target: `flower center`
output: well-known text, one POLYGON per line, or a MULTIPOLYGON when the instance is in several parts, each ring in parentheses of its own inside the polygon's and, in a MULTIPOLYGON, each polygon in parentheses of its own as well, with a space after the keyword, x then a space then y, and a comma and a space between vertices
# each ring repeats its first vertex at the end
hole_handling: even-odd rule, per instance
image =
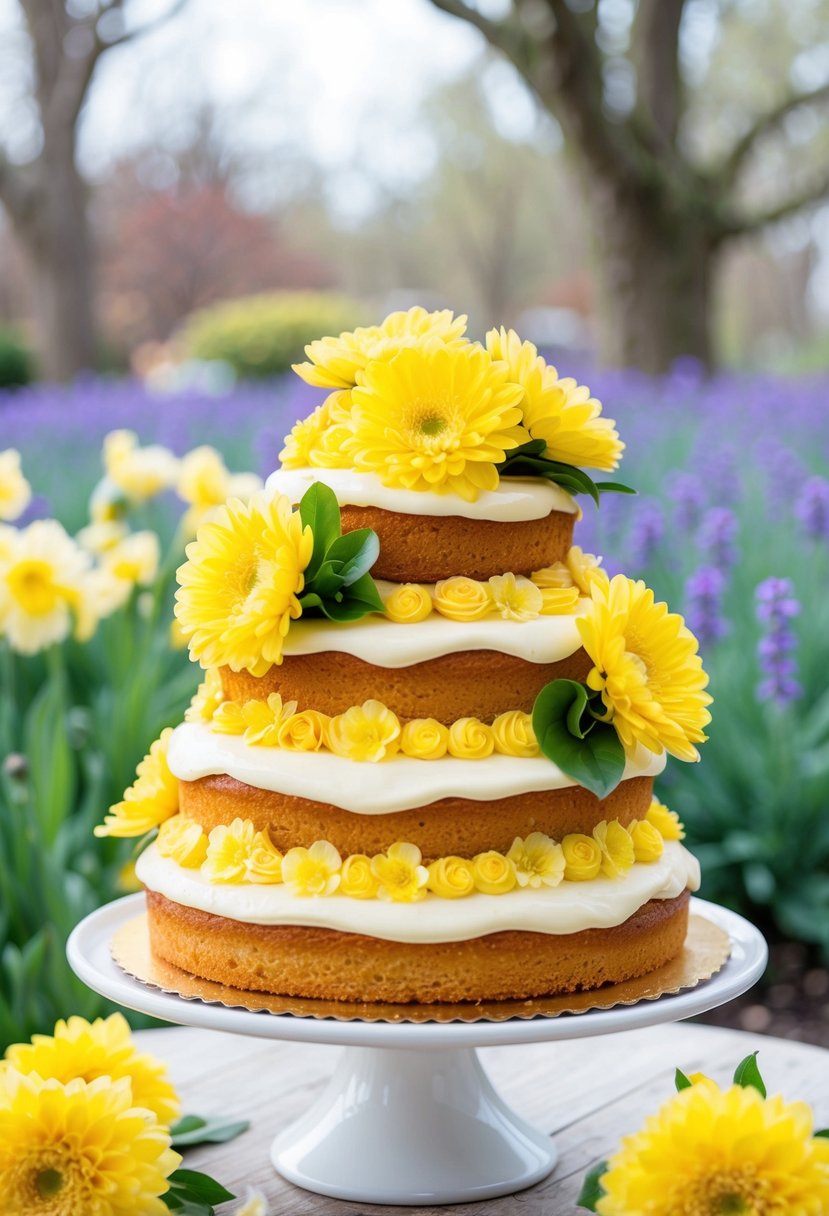
POLYGON ((402 890, 406 889, 411 884, 412 878, 412 872, 410 867, 402 862, 398 862, 392 861, 385 870, 383 880, 387 886, 402 890))
POLYGON ((49 563, 40 559, 30 559, 19 562, 10 572, 7 577, 11 595, 28 615, 45 615, 55 610, 59 597, 59 590, 53 580, 53 570, 49 563))
POLYGON ((648 668, 645 662, 640 655, 630 651, 626 651, 624 656, 626 660, 636 671, 641 677, 644 683, 648 681, 648 668))
POLYGON ((43 1198, 48 1198, 58 1194, 64 1188, 64 1176, 56 1169, 47 1168, 40 1171, 37 1175, 35 1181, 35 1185, 39 1195, 43 1198))
POLYGON ((419 426, 421 433, 430 437, 434 437, 440 434, 445 429, 447 424, 445 419, 437 415, 428 415, 420 420, 419 426))
POLYGON ((702 1177, 688 1190, 685 1211, 689 1216, 761 1216, 769 1210, 766 1201, 769 1197, 767 1188, 750 1165, 740 1169, 732 1169, 702 1177))

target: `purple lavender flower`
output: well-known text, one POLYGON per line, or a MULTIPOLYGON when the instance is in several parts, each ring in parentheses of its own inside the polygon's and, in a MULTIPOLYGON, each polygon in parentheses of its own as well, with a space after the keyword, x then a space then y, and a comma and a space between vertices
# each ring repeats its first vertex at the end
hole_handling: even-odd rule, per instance
POLYGON ((797 699, 802 690, 797 678, 797 661, 795 655, 797 640, 789 622, 800 613, 800 605, 795 595, 792 581, 787 578, 770 577, 759 584, 755 590, 756 617, 764 628, 757 649, 760 667, 764 677, 756 687, 759 700, 771 702, 782 707, 797 699))
POLYGON ((819 476, 813 476, 804 482, 796 499, 794 507, 795 515, 807 536, 816 539, 829 540, 829 481, 819 476))
POLYGON ((712 645, 726 635, 729 627, 722 610, 722 600, 726 586, 726 578, 721 570, 712 566, 700 566, 687 580, 685 586, 685 613, 687 625, 699 640, 702 646, 712 645))
POLYGON ((674 470, 665 481, 667 492, 674 504, 673 522, 676 531, 683 533, 694 533, 700 524, 705 501, 705 493, 703 483, 696 474, 674 470))
POLYGON ((652 499, 644 499, 638 503, 630 533, 628 551, 631 568, 638 573, 650 564, 664 536, 665 528, 663 510, 659 503, 652 499))
POLYGON ((725 571, 735 564, 738 554, 736 543, 738 528, 737 518, 729 507, 711 507, 703 517, 697 536, 697 546, 710 565, 725 571))

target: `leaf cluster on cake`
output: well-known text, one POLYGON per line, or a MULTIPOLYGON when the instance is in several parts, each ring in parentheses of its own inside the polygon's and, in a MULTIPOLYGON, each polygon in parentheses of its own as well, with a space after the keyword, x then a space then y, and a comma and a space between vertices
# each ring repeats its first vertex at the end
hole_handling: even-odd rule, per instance
POLYGON ((400 1003, 496 1000, 589 990, 649 973, 681 952, 699 871, 676 816, 654 798, 653 785, 669 754, 694 761, 709 718, 705 676, 692 633, 642 582, 605 575, 599 559, 572 545, 578 496, 628 490, 586 473, 615 471, 624 445, 588 389, 559 373, 512 331, 491 331, 484 346, 466 339, 465 318, 418 308, 388 316, 382 324, 311 343, 297 374, 328 393, 316 410, 293 428, 263 495, 230 501, 201 526, 180 570, 175 614, 205 677, 183 724, 156 741, 122 802, 111 808, 100 834, 139 835, 158 829, 135 870, 147 891, 152 951, 185 971, 238 988, 301 997, 400 1003))

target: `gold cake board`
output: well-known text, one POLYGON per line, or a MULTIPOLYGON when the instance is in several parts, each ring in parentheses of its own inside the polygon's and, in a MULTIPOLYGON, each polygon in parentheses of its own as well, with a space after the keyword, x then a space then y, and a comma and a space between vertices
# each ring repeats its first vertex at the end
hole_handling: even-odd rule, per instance
POLYGON ((168 994, 232 1008, 319 1019, 332 1018, 341 1021, 401 1023, 502 1021, 575 1014, 650 1001, 691 989, 715 975, 728 960, 732 946, 727 932, 701 915, 692 913, 683 951, 676 959, 643 977, 583 993, 529 999, 430 1005, 344 1002, 278 996, 239 989, 196 977, 151 955, 148 920, 146 913, 124 924, 114 935, 110 949, 115 962, 131 977, 168 994))

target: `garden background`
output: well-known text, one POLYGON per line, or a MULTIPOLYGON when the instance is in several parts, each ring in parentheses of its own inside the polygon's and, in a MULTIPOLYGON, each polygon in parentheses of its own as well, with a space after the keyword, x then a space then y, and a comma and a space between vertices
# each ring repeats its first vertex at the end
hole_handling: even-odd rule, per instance
POLYGON ((140 537, 119 604, 85 641, 70 639, 32 656, 0 638, 0 1048, 74 1011, 91 1017, 103 1004, 73 978, 63 958, 67 933, 88 910, 132 887, 130 842, 94 840, 91 829, 127 785, 152 738, 180 718, 199 678, 171 630, 174 577, 194 514, 207 505, 178 465, 168 490, 119 495, 101 475, 104 436, 122 428, 181 457, 210 444, 222 455, 210 477, 220 491, 232 473, 272 471, 286 430, 323 397, 287 370, 309 340, 417 303, 468 312, 474 337, 493 324, 513 324, 601 399, 628 445, 622 474, 640 495, 586 506, 579 542, 656 588, 699 634, 716 705, 701 767, 670 765, 657 791, 682 817, 704 870, 704 895, 745 911, 777 942, 766 995, 738 1013, 747 1028, 829 1040, 829 952, 829 513, 829 4, 819 0, 495 0, 470 7, 457 0, 304 0, 287 12, 249 0, 168 2, 1 0, 0 22, 0 450, 18 449, 34 496, 15 527, 50 518, 95 550, 101 539, 80 530, 115 513, 140 537))

